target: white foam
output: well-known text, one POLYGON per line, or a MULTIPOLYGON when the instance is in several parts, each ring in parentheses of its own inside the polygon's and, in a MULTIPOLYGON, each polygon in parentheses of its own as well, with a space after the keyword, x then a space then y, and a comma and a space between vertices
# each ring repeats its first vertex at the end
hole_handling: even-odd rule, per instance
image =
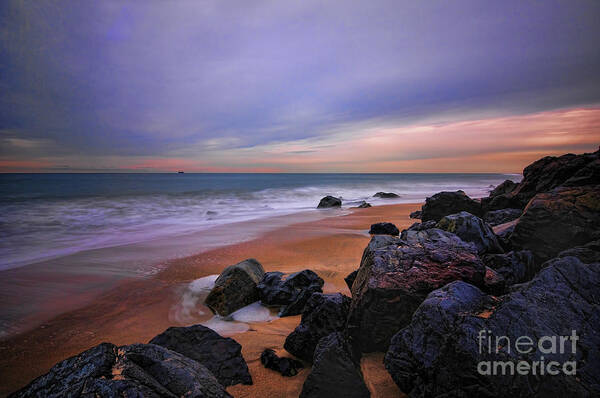
POLYGON ((249 325, 243 322, 227 321, 224 317, 216 316, 207 321, 201 324, 215 331, 223 336, 229 336, 235 334, 242 333, 249 330, 249 325))
POLYGON ((262 305, 257 301, 234 312, 229 316, 235 321, 252 323, 250 322, 268 322, 278 318, 278 316, 274 315, 270 309, 262 305))
POLYGON ((219 275, 214 274, 190 282, 182 294, 179 302, 172 308, 170 318, 181 324, 187 324, 192 323, 205 313, 202 309, 198 308, 198 302, 202 303, 210 291, 214 286, 215 282, 219 275))

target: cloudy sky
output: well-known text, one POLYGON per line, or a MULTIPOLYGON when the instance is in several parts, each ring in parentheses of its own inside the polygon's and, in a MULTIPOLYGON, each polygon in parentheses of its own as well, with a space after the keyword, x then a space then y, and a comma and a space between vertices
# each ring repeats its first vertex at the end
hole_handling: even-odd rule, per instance
POLYGON ((594 151, 600 142, 600 2, 595 0, 415 1, 244 1, 4 1, 0 5, 0 171, 156 171, 259 172, 389 172, 520 171, 528 162, 547 154, 594 151))

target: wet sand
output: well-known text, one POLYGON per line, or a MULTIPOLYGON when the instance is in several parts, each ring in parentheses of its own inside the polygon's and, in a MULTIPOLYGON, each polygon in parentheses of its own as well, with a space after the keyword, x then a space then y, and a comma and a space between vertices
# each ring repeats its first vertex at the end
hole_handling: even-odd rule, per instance
MULTIPOLYGON (((199 313, 183 322, 175 314, 183 292, 190 281, 220 272, 225 267, 251 257, 258 259, 267 271, 291 272, 309 268, 318 273, 325 281, 325 292, 340 292, 350 295, 343 278, 358 267, 363 250, 369 240, 368 229, 371 223, 385 221, 394 222, 401 230, 413 223, 407 214, 419 208, 420 204, 400 204, 353 210, 350 214, 290 225, 267 232, 257 239, 207 251, 197 255, 170 261, 165 269, 152 277, 141 279, 124 279, 113 289, 85 303, 79 308, 56 317, 33 329, 0 342, 0 395, 4 396, 26 384, 34 378, 46 372, 55 363, 105 341, 120 345, 147 341, 170 326, 183 326, 206 321, 213 316, 204 306, 198 305, 199 313)), ((297 397, 310 369, 305 369, 295 377, 285 378, 274 372, 263 368, 258 359, 264 348, 271 348, 284 355, 283 344, 285 337, 299 324, 300 316, 279 319, 266 323, 253 323, 247 332, 231 335, 243 346, 243 354, 249 366, 254 382, 252 386, 232 386, 227 389, 234 397, 297 397)), ((365 355, 361 362, 362 370, 373 397, 402 396, 383 367, 381 352, 365 355)))

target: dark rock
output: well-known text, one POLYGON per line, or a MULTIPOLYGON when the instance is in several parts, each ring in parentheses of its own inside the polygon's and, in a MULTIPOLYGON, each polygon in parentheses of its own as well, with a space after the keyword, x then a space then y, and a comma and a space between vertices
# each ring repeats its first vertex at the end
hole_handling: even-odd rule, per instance
POLYGON ((411 324, 394 336, 384 362, 389 372, 402 391, 413 397, 545 397, 549 396, 588 397, 600 395, 600 299, 598 288, 600 284, 600 263, 585 265, 573 257, 552 260, 531 282, 517 286, 511 293, 498 298, 486 295, 474 286, 460 281, 454 282, 430 294, 414 314, 411 324), (534 360, 540 362, 542 356, 546 365, 551 361, 559 362, 557 375, 533 374, 531 368, 526 376, 515 372, 502 372, 502 368, 494 375, 485 374, 486 361, 511 362, 515 368, 518 361, 524 361, 531 366, 534 360), (545 336, 557 339, 555 353, 542 353, 538 348, 538 340, 545 336), (558 348, 559 336, 569 336, 575 330, 578 338, 575 353, 572 352, 572 341, 567 341, 563 354, 558 348), (515 341, 522 336, 528 336, 533 342, 532 352, 526 354, 528 347, 516 350, 515 341), (576 361, 576 377, 562 372, 562 365, 568 361, 576 361), (486 331, 482 346, 479 339, 481 331, 486 331), (486 336, 491 336, 493 343, 490 351, 486 336), (496 354, 496 338, 506 336, 510 341, 500 338, 496 354))
POLYGON ((347 285, 350 290, 352 289, 352 285, 354 282, 358 273, 358 270, 355 270, 345 277, 344 279, 347 285))
POLYGON ((331 333, 344 330, 350 305, 351 299, 339 293, 333 294, 327 294, 315 293, 310 298, 303 312, 300 324, 286 339, 284 347, 288 352, 301 359, 312 362, 314 351, 320 339, 331 333))
POLYGON ((314 355, 314 361, 311 372, 305 381, 299 398, 328 398, 332 397, 357 398, 370 397, 370 393, 365 384, 359 364, 352 358, 351 349, 341 333, 337 332, 322 338, 319 342, 314 355))
POLYGON ((286 277, 282 272, 267 272, 257 286, 261 303, 268 306, 280 306, 279 317, 288 316, 301 314, 306 303, 312 294, 316 292, 321 292, 325 281, 311 270, 307 269, 302 271, 291 274, 286 277))
POLYGON ((519 218, 522 213, 522 209, 515 209, 507 208, 509 209, 504 209, 489 211, 484 214, 483 219, 485 222, 492 226, 495 226, 509 222, 519 218))
POLYGON ((206 367, 193 360, 171 350, 153 344, 136 344, 119 347, 109 343, 103 343, 97 346, 56 364, 48 373, 37 378, 24 388, 11 395, 11 397, 171 397, 231 397, 206 367))
POLYGON ((504 293, 506 288, 506 282, 503 276, 490 267, 486 267, 486 271, 484 279, 484 285, 483 290, 487 293, 495 296, 500 295, 504 293))
POLYGON ((490 192, 489 197, 494 197, 502 194, 506 194, 512 192, 518 185, 518 183, 516 183, 510 180, 505 180, 505 181, 497 186, 490 192))
POLYGON ((356 207, 359 208, 369 208, 373 206, 371 204, 364 201, 363 201, 356 207))
POLYGON ((326 208, 341 207, 342 203, 341 199, 333 197, 334 196, 326 196, 321 199, 317 207, 318 208, 326 208))
POLYGON ((495 226, 492 228, 498 239, 501 245, 505 251, 512 251, 512 245, 510 242, 510 237, 518 220, 518 219, 502 224, 495 226))
POLYGON ((467 212, 464 211, 459 213, 446 216, 441 219, 437 224, 437 228, 456 234, 463 240, 467 242, 472 242, 476 247, 479 253, 502 253, 503 250, 494 233, 490 227, 481 219, 467 212))
POLYGON ((600 262, 600 241, 596 240, 598 241, 593 241, 581 246, 576 247, 563 251, 556 256, 560 258, 570 256, 577 257, 582 263, 591 263, 600 262))
POLYGON ((412 219, 421 219, 422 213, 420 210, 416 210, 418 211, 411 212, 409 216, 412 219))
POLYGON ((380 223, 372 224, 369 233, 372 234, 395 235, 395 236, 399 235, 399 231, 397 227, 393 224, 388 222, 382 222, 380 223))
POLYGON ((482 257, 483 262, 489 267, 493 269, 502 275, 507 285, 511 285, 525 282, 531 280, 540 269, 536 264, 533 254, 529 251, 525 250, 523 251, 514 251, 504 254, 489 254, 482 257))
POLYGON ((406 240, 407 235, 408 231, 422 231, 436 227, 437 223, 437 222, 432 220, 425 222, 421 223, 417 222, 412 224, 408 229, 403 230, 400 236, 402 239, 406 240))
POLYGON ((259 298, 256 286, 263 276, 264 272, 262 265, 255 259, 248 259, 226 268, 215 281, 215 285, 206 298, 205 303, 212 311, 222 316, 226 316, 237 310, 258 300, 259 298))
POLYGON ((275 352, 271 349, 265 349, 261 355, 261 362, 266 368, 274 370, 287 377, 295 376, 299 370, 303 368, 303 364, 299 361, 292 358, 284 357, 278 357, 275 352))
POLYGON ((250 385, 252 384, 252 379, 245 361, 241 352, 242 346, 232 339, 223 337, 211 329, 201 325, 195 325, 188 327, 171 327, 152 339, 149 343, 158 345, 179 353, 198 362, 206 367, 217 379, 225 387, 240 383, 250 385))
POLYGON ((377 192, 373 197, 388 199, 395 198, 399 198, 400 196, 394 193, 390 192, 377 192))
POLYGON ((554 257, 560 252, 571 247, 579 246, 600 238, 600 185, 595 186, 573 187, 562 187, 549 192, 536 195, 527 206, 516 224, 509 240, 514 248, 531 250, 538 260, 542 262, 554 257))
POLYGON ((409 323, 413 313, 429 292, 455 280, 464 280, 483 287, 485 267, 479 258, 473 245, 463 241, 456 235, 435 228, 422 231, 405 231, 407 240, 376 234, 364 251, 357 277, 352 287, 352 302, 347 326, 354 345, 363 352, 382 351, 386 349, 393 334, 409 323))
POLYGON ((455 192, 449 192, 445 191, 436 194, 431 197, 427 198, 425 203, 422 207, 422 214, 421 219, 423 222, 433 220, 438 221, 445 216, 463 211, 466 211, 477 216, 482 216, 481 203, 472 199, 466 195, 463 191, 460 190, 455 192))

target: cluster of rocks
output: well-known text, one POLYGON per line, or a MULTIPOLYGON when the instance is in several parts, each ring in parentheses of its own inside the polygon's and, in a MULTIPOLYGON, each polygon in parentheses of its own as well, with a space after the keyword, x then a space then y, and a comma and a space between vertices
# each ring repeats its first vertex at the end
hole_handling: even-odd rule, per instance
MULTIPOLYGON (((338 208, 342 206, 342 198, 335 197, 330 195, 327 195, 321 199, 316 208, 322 209, 327 208, 338 208)), ((392 192, 378 192, 372 196, 375 198, 388 199, 395 199, 401 196, 397 194, 392 192)), ((371 204, 365 201, 363 201, 356 206, 358 208, 367 208, 371 207, 371 204)))

